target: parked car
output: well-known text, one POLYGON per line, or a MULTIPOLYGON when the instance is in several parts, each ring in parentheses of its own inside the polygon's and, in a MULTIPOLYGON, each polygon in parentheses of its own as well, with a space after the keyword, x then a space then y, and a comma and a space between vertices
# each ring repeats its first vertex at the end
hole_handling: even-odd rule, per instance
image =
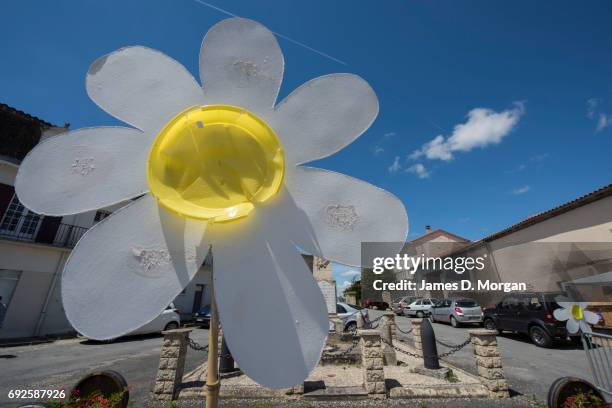
POLYGON ((361 313, 365 324, 370 324, 368 311, 366 308, 362 308, 358 306, 344 303, 337 303, 336 311, 338 316, 344 323, 344 331, 353 331, 357 329, 357 312, 361 313))
MULTIPOLYGON (((148 323, 133 331, 125 335, 128 336, 146 334, 155 333, 159 333, 165 330, 170 330, 179 328, 181 323, 180 318, 179 310, 175 307, 173 303, 170 303, 162 313, 148 323)), ((111 342, 116 339, 110 339, 104 342, 111 342)))
POLYGON ((366 299, 364 302, 364 307, 367 308, 377 310, 385 310, 389 308, 389 304, 387 302, 381 301, 377 301, 370 299, 366 299))
POLYGON ((403 309, 403 315, 414 317, 422 318, 430 315, 433 306, 434 306, 439 302, 435 299, 429 298, 423 298, 421 299, 417 299, 408 305, 403 309))
MULTIPOLYGON (((494 307, 485 310, 483 324, 486 329, 497 330, 500 334, 503 330, 527 334, 535 345, 541 347, 552 347, 555 338, 567 339, 568 335, 566 328, 566 322, 558 321, 553 317, 553 311, 559 307, 553 298, 559 294, 547 294, 533 292, 507 295, 494 307)), ((571 337, 573 341, 580 342, 580 335, 571 337)))
POLYGON ((397 300, 392 301, 391 307, 392 311, 393 311, 399 316, 403 315, 403 309, 415 300, 419 298, 415 296, 405 296, 403 297, 395 299, 397 300))
POLYGON ((441 301, 431 309, 431 319, 435 322, 448 322, 454 327, 458 327, 464 323, 479 324, 483 322, 483 312, 481 307, 476 300, 467 298, 459 298, 455 299, 446 299, 441 301))
POLYGON ((203 328, 209 328, 210 326, 211 309, 210 305, 206 305, 206 306, 201 307, 198 311, 193 314, 193 319, 196 325, 203 328))

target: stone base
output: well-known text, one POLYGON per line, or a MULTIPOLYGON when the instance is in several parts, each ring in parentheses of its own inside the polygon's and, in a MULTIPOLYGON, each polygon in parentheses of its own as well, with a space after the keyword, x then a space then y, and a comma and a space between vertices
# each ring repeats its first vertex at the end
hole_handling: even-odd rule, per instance
POLYGON ((445 380, 447 379, 450 371, 447 367, 442 367, 438 369, 431 369, 423 367, 415 367, 413 372, 431 377, 440 379, 445 380))

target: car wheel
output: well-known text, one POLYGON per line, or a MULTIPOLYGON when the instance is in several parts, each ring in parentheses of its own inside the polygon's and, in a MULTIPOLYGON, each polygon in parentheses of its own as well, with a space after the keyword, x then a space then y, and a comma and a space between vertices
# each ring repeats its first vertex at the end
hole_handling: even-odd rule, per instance
POLYGON ((460 324, 453 315, 452 317, 451 315, 450 322, 452 326, 452 327, 456 328, 460 327, 460 324))
POLYGON ((488 330, 493 330, 497 331, 498 334, 501 334, 502 331, 498 329, 493 319, 488 318, 486 319, 485 319, 483 323, 483 327, 488 330))
POLYGON ((538 326, 534 326, 530 328, 529 334, 531 339, 534 344, 539 347, 549 348, 552 344, 552 338, 542 327, 538 326))
POLYGON ((416 314, 416 317, 419 318, 423 318, 424 316, 423 312, 422 311, 418 311, 416 314))
POLYGON ((170 330, 174 330, 179 328, 179 327, 178 323, 174 322, 170 322, 165 326, 164 331, 170 330))
POLYGON ((357 325, 356 322, 349 322, 345 327, 345 332, 355 333, 357 329, 357 325))

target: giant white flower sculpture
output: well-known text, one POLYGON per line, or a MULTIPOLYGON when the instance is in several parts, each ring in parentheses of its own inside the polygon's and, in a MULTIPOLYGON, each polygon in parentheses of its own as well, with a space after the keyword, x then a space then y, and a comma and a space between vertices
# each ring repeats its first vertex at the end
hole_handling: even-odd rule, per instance
POLYGON ((371 125, 378 113, 377 95, 363 79, 351 74, 327 75, 307 82, 276 106, 285 61, 273 33, 252 20, 233 18, 217 23, 205 36, 199 53, 201 86, 180 63, 157 51, 139 46, 123 48, 96 60, 87 72, 86 87, 90 98, 108 113, 134 127, 98 127, 75 130, 43 141, 22 161, 16 181, 17 194, 25 206, 41 214, 59 216, 84 212, 135 199, 89 230, 76 245, 65 266, 61 282, 63 304, 68 319, 81 334, 94 339, 109 339, 128 333, 153 319, 180 293, 198 271, 211 245, 214 253, 214 283, 220 319, 228 345, 243 371, 262 385, 278 388, 300 383, 318 362, 329 328, 323 296, 296 247, 329 260, 359 267, 361 241, 404 241, 407 233, 407 215, 401 202, 392 195, 369 184, 337 173, 300 165, 330 155, 352 142, 371 125))
POLYGON ((555 319, 562 321, 566 321, 566 329, 569 334, 575 334, 581 331, 584 333, 592 333, 591 324, 597 324, 599 320, 599 316, 596 313, 586 310, 588 302, 574 302, 563 296, 560 296, 555 299, 560 308, 555 309, 553 312, 555 319))

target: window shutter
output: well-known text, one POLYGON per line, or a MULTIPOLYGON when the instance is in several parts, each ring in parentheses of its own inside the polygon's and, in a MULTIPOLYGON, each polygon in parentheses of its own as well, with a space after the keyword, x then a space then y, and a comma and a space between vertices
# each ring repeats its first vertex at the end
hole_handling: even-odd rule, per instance
POLYGON ((54 242, 56 234, 61 223, 62 217, 49 217, 45 216, 42 220, 38 233, 35 240, 37 242, 51 244, 54 242))

